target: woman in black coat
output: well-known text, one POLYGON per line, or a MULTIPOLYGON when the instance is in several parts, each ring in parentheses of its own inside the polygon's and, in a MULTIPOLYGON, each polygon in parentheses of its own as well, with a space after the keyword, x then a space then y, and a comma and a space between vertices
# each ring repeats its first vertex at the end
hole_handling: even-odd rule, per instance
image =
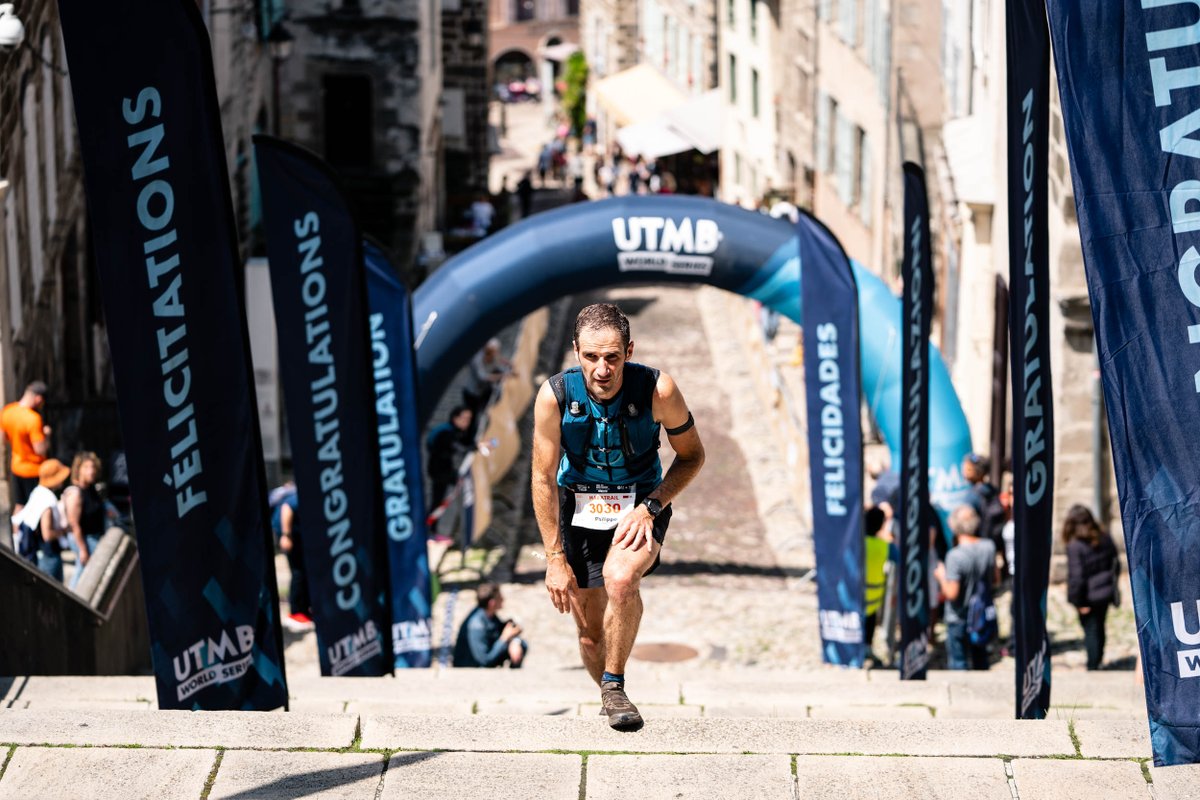
POLYGON ((1105 621, 1108 608, 1117 599, 1116 582, 1119 571, 1117 551, 1110 535, 1099 526, 1088 509, 1081 505, 1074 505, 1069 510, 1063 527, 1062 536, 1068 558, 1068 601, 1076 607, 1084 633, 1088 670, 1098 670, 1102 662, 1105 643, 1105 621))

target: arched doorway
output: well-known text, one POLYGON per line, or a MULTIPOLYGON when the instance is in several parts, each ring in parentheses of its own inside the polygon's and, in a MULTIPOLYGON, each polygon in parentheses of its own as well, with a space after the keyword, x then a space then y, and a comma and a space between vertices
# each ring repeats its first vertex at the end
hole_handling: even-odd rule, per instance
POLYGON ((536 77, 536 66, 532 57, 527 53, 517 48, 503 53, 496 58, 493 65, 493 80, 496 85, 507 87, 511 84, 521 84, 530 79, 536 77))
MULTIPOLYGON (((684 196, 631 196, 579 204, 536 215, 473 246, 447 263, 414 293, 414 320, 424 419, 453 376, 491 334, 557 298, 584 290, 624 284, 669 283, 704 283, 747 296, 801 323, 800 286, 802 272, 794 224, 709 199, 684 196)), ((877 276, 858 262, 852 262, 859 291, 862 390, 864 399, 892 453, 892 464, 899 463, 901 416, 900 302, 877 276)), ((966 420, 940 354, 931 345, 930 486, 933 501, 946 509, 964 501, 966 488, 959 466, 971 447, 966 420)))

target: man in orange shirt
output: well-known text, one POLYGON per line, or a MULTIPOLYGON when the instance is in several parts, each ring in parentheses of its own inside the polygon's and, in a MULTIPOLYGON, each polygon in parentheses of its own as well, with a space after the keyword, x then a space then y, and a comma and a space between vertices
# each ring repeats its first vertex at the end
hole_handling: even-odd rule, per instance
POLYGON ((18 513, 23 507, 33 489, 37 487, 40 466, 46 459, 49 449, 50 426, 44 424, 39 411, 44 404, 48 388, 44 382, 36 381, 27 386, 21 399, 6 406, 0 412, 0 428, 12 449, 11 470, 14 485, 13 502, 13 514, 18 513))

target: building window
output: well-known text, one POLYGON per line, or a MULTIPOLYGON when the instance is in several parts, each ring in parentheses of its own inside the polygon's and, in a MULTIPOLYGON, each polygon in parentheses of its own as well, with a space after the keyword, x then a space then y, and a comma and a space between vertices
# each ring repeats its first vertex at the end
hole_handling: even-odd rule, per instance
POLYGON ((733 54, 729 54, 728 60, 729 72, 729 94, 730 104, 736 106, 737 104, 737 57, 733 54))
POLYGON ((757 69, 751 68, 751 106, 752 116, 757 119, 760 115, 759 92, 759 73, 757 69))
POLYGON ((735 28, 735 0, 727 0, 727 23, 730 28, 735 28))
POLYGON ((579 0, 566 0, 566 15, 570 17, 574 17, 579 15, 579 0))
POLYGON ((759 0, 750 0, 750 35, 752 40, 756 40, 758 32, 758 10, 759 0))
POLYGON ((860 138, 859 147, 861 156, 858 179, 859 215, 863 223, 869 227, 872 223, 871 174, 871 151, 867 134, 859 129, 860 138))
POLYGON ((735 184, 742 185, 743 173, 743 160, 740 153, 735 153, 735 184))
POLYGON ((852 206, 862 201, 862 186, 864 170, 864 161, 868 157, 865 149, 866 141, 866 132, 860 127, 854 125, 852 139, 852 180, 849 197, 852 206))
POLYGON ((332 167, 366 169, 372 166, 373 136, 373 102, 370 78, 364 75, 325 75, 323 81, 325 159, 332 167))
POLYGON ((515 8, 514 13, 514 17, 517 22, 530 21, 536 18, 536 4, 535 0, 514 0, 515 8))
POLYGON ((824 162, 827 166, 828 171, 837 171, 837 128, 840 118, 838 101, 829 97, 827 117, 828 123, 828 133, 826 141, 827 147, 824 156, 824 162))

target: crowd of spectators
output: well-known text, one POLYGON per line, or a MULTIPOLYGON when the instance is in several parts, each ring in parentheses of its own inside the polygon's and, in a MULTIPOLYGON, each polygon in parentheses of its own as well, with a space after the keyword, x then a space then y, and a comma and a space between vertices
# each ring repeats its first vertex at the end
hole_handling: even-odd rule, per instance
POLYGON ((122 515, 102 491, 103 463, 93 451, 76 452, 68 465, 50 455, 52 430, 41 416, 49 391, 45 382, 34 381, 26 387, 20 399, 5 406, 0 413, 0 430, 10 451, 11 499, 10 526, 0 538, 0 544, 11 547, 19 556, 47 575, 60 582, 64 581, 65 573, 63 553, 72 552, 74 566, 68 587, 75 589, 107 528, 122 521, 122 515))

